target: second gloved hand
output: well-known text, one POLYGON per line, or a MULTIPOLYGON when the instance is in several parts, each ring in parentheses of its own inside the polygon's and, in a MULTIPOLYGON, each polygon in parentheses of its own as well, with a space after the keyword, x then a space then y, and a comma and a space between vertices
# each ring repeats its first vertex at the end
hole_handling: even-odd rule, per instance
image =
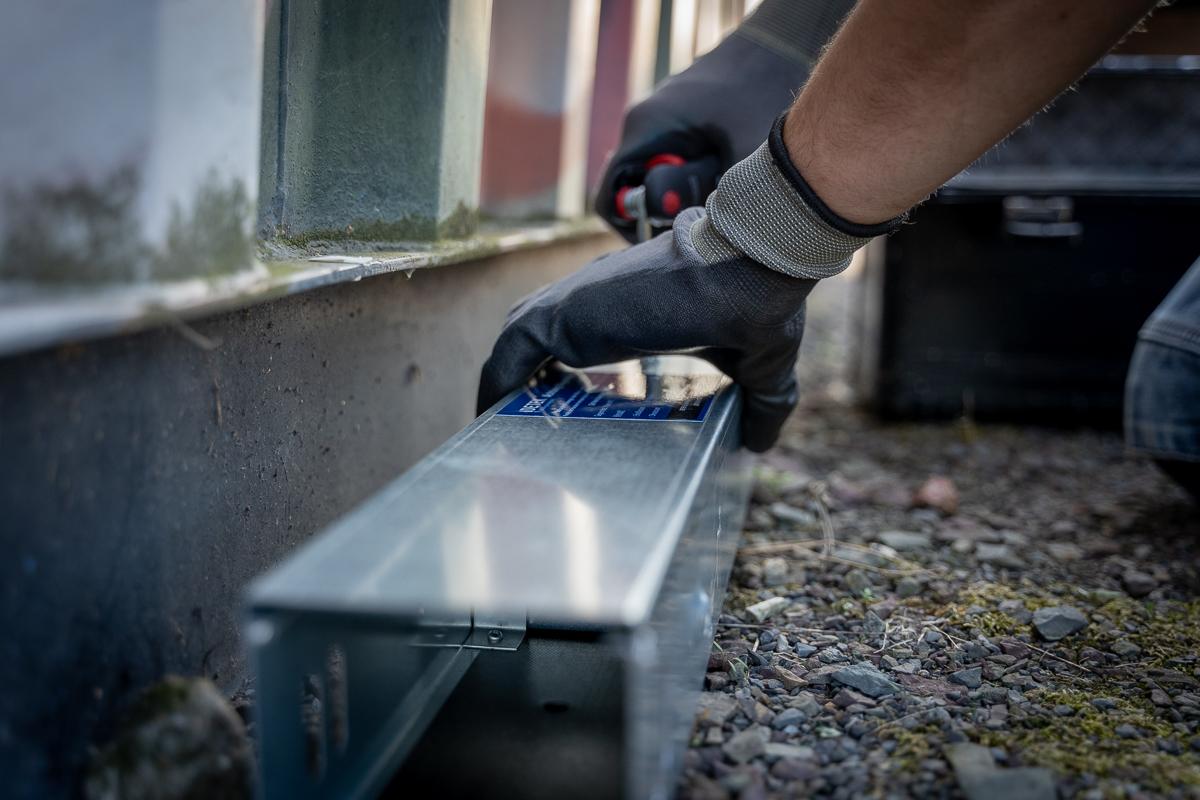
POLYGON ((691 208, 678 215, 670 232, 648 242, 595 259, 577 272, 528 296, 514 307, 482 372, 478 403, 480 414, 519 386, 552 357, 575 369, 654 354, 688 352, 711 362, 743 387, 744 397, 742 424, 743 443, 753 451, 770 448, 799 397, 794 367, 803 331, 805 299, 818 279, 839 273, 849 264, 852 254, 873 236, 892 231, 900 219, 873 226, 856 225, 838 217, 816 197, 790 161, 782 139, 783 116, 779 116, 766 143, 728 171, 704 209, 691 208))
POLYGON ((643 244, 597 258, 577 272, 528 296, 514 308, 484 369, 478 402, 481 413, 522 383, 551 357, 573 367, 610 363, 657 353, 687 351, 712 363, 744 387, 743 440, 751 450, 762 451, 771 445, 798 398, 794 367, 804 326, 804 300, 816 282, 784 275, 744 257, 711 264, 697 251, 691 232, 694 226, 707 226, 704 210, 695 207, 680 214, 672 231, 643 244))

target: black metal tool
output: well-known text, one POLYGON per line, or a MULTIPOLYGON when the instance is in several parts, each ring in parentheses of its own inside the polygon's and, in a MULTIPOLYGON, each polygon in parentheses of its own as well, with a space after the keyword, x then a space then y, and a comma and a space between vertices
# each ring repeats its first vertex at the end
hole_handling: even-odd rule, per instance
POLYGON ((641 185, 623 187, 616 193, 616 209, 622 219, 636 222, 638 241, 646 241, 652 237, 654 228, 669 228, 677 214, 686 208, 703 205, 708 195, 715 189, 722 172, 719 158, 715 155, 689 161, 675 154, 659 154, 646 163, 646 172, 641 185))

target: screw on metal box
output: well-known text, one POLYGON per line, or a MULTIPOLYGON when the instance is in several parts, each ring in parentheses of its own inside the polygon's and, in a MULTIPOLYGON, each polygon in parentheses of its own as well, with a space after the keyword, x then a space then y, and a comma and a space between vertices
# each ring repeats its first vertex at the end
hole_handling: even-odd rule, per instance
POLYGON ((487 636, 488 642, 494 645, 500 643, 503 638, 503 632, 499 630, 490 630, 487 636))

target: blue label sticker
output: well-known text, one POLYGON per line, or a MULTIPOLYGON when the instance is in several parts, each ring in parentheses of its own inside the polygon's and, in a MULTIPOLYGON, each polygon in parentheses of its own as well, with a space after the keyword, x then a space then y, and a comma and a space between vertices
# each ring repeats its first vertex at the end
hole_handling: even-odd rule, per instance
POLYGON ((703 422, 715 396, 711 394, 700 397, 690 397, 674 402, 663 400, 638 400, 603 391, 588 391, 574 374, 554 375, 552 382, 539 381, 533 386, 528 388, 496 413, 500 416, 607 419, 642 421, 682 421, 703 422))

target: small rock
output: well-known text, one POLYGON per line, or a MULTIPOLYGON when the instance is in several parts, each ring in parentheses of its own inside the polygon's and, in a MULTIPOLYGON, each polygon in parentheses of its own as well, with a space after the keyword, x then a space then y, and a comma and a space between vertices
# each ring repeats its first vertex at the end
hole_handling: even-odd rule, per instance
POLYGON ((873 605, 869 607, 869 610, 874 613, 882 620, 887 620, 897 607, 896 599, 890 598, 873 605))
POLYGON ((775 778, 786 781, 809 781, 817 772, 817 768, 808 763, 790 758, 782 757, 770 768, 770 774, 775 778))
POLYGON ((951 545, 953 552, 964 555, 968 555, 974 552, 976 544, 974 539, 963 537, 954 540, 951 545))
POLYGON ((1068 705, 1060 705, 1053 706, 1053 712, 1056 716, 1063 717, 1072 716, 1077 712, 1074 708, 1068 705))
POLYGON ((686 779, 688 786, 687 796, 692 800, 730 800, 731 796, 730 791, 719 783, 703 775, 694 773, 687 775, 686 779))
POLYGON ((890 680, 873 665, 869 662, 864 662, 841 668, 832 673, 832 677, 842 683, 848 685, 873 698, 894 693, 900 690, 900 686, 890 680))
POLYGON ((1060 564, 1069 564, 1074 563, 1082 559, 1084 554, 1083 549, 1077 545, 1072 543, 1065 543, 1054 542, 1046 544, 1046 549, 1052 558, 1060 564))
POLYGON ((1008 639, 1000 641, 999 646, 1004 654, 1010 655, 1019 660, 1030 657, 1032 651, 1030 647, 1024 643, 1017 640, 1008 639))
POLYGON ((782 522, 786 522, 805 527, 815 525, 817 520, 812 513, 806 510, 792 506, 782 502, 774 502, 769 506, 769 510, 776 519, 782 522))
POLYGON ((815 755, 813 748, 807 746, 790 744, 779 742, 768 742, 765 746, 764 756, 769 760, 777 758, 787 758, 802 761, 810 761, 814 759, 815 755))
POLYGON ((780 730, 790 725, 800 725, 807 721, 808 717, 805 713, 795 708, 788 708, 781 712, 771 721, 770 725, 773 729, 780 730))
POLYGON ((982 683, 982 669, 976 666, 975 668, 965 669, 953 673, 947 678, 951 682, 972 689, 978 689, 982 683))
POLYGON ((738 708, 737 701, 732 695, 714 692, 705 692, 700 695, 698 703, 696 717, 696 724, 701 727, 719 727, 734 715, 738 708))
POLYGON ((757 622, 761 623, 782 611, 789 605, 789 601, 785 598, 781 597, 773 597, 747 607, 745 611, 753 617, 757 622))
POLYGON ((829 492, 833 499, 843 506, 851 507, 866 504, 869 500, 869 495, 866 489, 859 484, 846 478, 837 472, 831 472, 828 477, 829 492))
POLYGON ((802 659, 807 658, 817 652, 817 648, 808 644, 801 642, 794 645, 794 651, 797 657, 802 659))
POLYGON ((729 741, 722 744, 722 750, 728 758, 736 763, 745 763, 750 760, 765 753, 765 746, 770 737, 769 730, 760 726, 752 726, 731 737, 729 741))
POLYGON ((1102 698, 1095 698, 1090 701, 1091 705, 1096 708, 1102 710, 1107 710, 1117 708, 1118 704, 1114 699, 1100 697, 1102 698))
POLYGON ((1139 646, 1127 640, 1122 639, 1114 643, 1111 648, 1112 652, 1121 657, 1129 659, 1137 658, 1142 652, 1139 646))
POLYGON ((943 749, 943 754, 952 764, 961 789, 969 800, 1057 800, 1057 790, 1051 770, 1040 768, 1019 768, 1001 769, 997 767, 991 750, 981 745, 967 743, 947 744, 943 749))
POLYGON ((1145 671, 1148 678, 1161 684, 1180 685, 1191 687, 1196 687, 1200 684, 1191 676, 1177 670, 1158 668, 1150 668, 1145 671))
POLYGON ((769 587, 778 586, 787 582, 789 567, 788 563, 785 559, 778 557, 773 557, 765 560, 762 565, 762 576, 765 585, 769 587))
POLYGON ((888 629, 886 624, 873 610, 868 610, 864 617, 864 630, 869 633, 883 633, 888 629))
POLYGON ((793 708, 801 711, 809 718, 817 716, 821 711, 821 706, 811 694, 802 692, 798 695, 787 699, 786 704, 789 708, 793 708))
POLYGON ((838 708, 847 708, 852 705, 858 704, 868 708, 872 708, 876 706, 876 702, 872 699, 850 689, 843 689, 831 700, 838 708))
POLYGON ((1115 727, 1114 732, 1116 735, 1124 739, 1128 739, 1137 738, 1141 735, 1138 729, 1131 725, 1127 724, 1123 724, 1115 727))
POLYGON ((914 694, 921 695, 933 695, 945 699, 954 694, 960 694, 962 688, 943 680, 929 678, 908 674, 897 674, 897 681, 900 685, 914 694))
POLYGON ((777 675, 777 679, 783 684, 785 690, 789 692, 802 686, 807 685, 806 682, 790 670, 781 666, 777 666, 774 668, 777 675))
POLYGON ((976 642, 967 641, 963 646, 963 650, 969 660, 977 660, 985 658, 990 654, 989 650, 976 642))
POLYGON ((755 702, 750 710, 743 707, 743 712, 747 714, 748 718, 753 722, 763 726, 769 726, 776 716, 775 712, 760 702, 755 702))
POLYGON ((1156 739, 1156 747, 1160 750, 1171 755, 1181 755, 1183 751, 1182 745, 1178 741, 1172 740, 1156 739))
POLYGON ((883 531, 876 535, 876 540, 898 551, 905 552, 922 551, 931 549, 933 545, 932 534, 901 531, 883 531))
POLYGON ((1021 548, 1028 547, 1030 543, 1028 536, 1017 531, 1011 530, 1002 530, 1000 534, 1001 541, 1013 547, 1021 548))
POLYGON ((1011 546, 1007 544, 989 544, 980 542, 975 545, 975 556, 980 562, 1004 568, 1021 569, 1026 566, 1025 562, 1014 553, 1011 546))
POLYGON ((1008 698, 1008 692, 1004 687, 988 686, 984 686, 979 689, 979 700, 983 703, 989 705, 994 705, 1004 703, 1008 698))
POLYGON ((728 678, 724 673, 715 672, 706 674, 705 678, 706 686, 709 692, 720 692, 730 683, 728 678))
POLYGON ((921 591, 921 584, 917 578, 910 576, 906 576, 898 581, 896 585, 896 593, 898 598, 903 599, 918 596, 921 591))
POLYGON ((866 485, 870 500, 873 504, 902 509, 910 508, 913 491, 893 477, 889 476, 871 482, 866 485))
POLYGON ((1054 606, 1037 609, 1033 614, 1033 624, 1041 635, 1048 641, 1057 641, 1069 635, 1087 627, 1089 623, 1083 613, 1073 606, 1054 606))
POLYGON ((1152 689, 1150 696, 1150 700, 1153 705, 1164 708, 1172 707, 1174 703, 1172 699, 1167 693, 1160 689, 1152 689))
POLYGON ((936 509, 950 517, 959 511, 959 500, 957 488, 950 478, 939 475, 932 475, 917 491, 913 497, 913 505, 919 507, 927 507, 936 509))
POLYGON ((1080 649, 1079 659, 1081 664, 1092 662, 1102 665, 1106 663, 1106 659, 1103 653, 1095 648, 1091 647, 1084 647, 1080 649))
POLYGON ((851 570, 844 578, 846 588, 856 595, 860 595, 866 590, 872 588, 872 584, 869 576, 863 570, 855 568, 851 570))
POLYGON ((1131 569, 1123 572, 1121 576, 1123 585, 1130 596, 1137 598, 1144 597, 1157 588, 1158 582, 1153 576, 1131 569))
POLYGON ((1019 609, 1025 608, 1024 600, 1016 599, 1006 599, 999 602, 997 607, 999 611, 1006 614, 1019 609))
POLYGON ((115 740, 96 755, 85 785, 85 795, 91 800, 114 798, 159 798, 173 800, 198 797, 254 798, 254 752, 242 719, 211 682, 205 679, 168 676, 145 692, 134 705, 119 728, 115 740))

